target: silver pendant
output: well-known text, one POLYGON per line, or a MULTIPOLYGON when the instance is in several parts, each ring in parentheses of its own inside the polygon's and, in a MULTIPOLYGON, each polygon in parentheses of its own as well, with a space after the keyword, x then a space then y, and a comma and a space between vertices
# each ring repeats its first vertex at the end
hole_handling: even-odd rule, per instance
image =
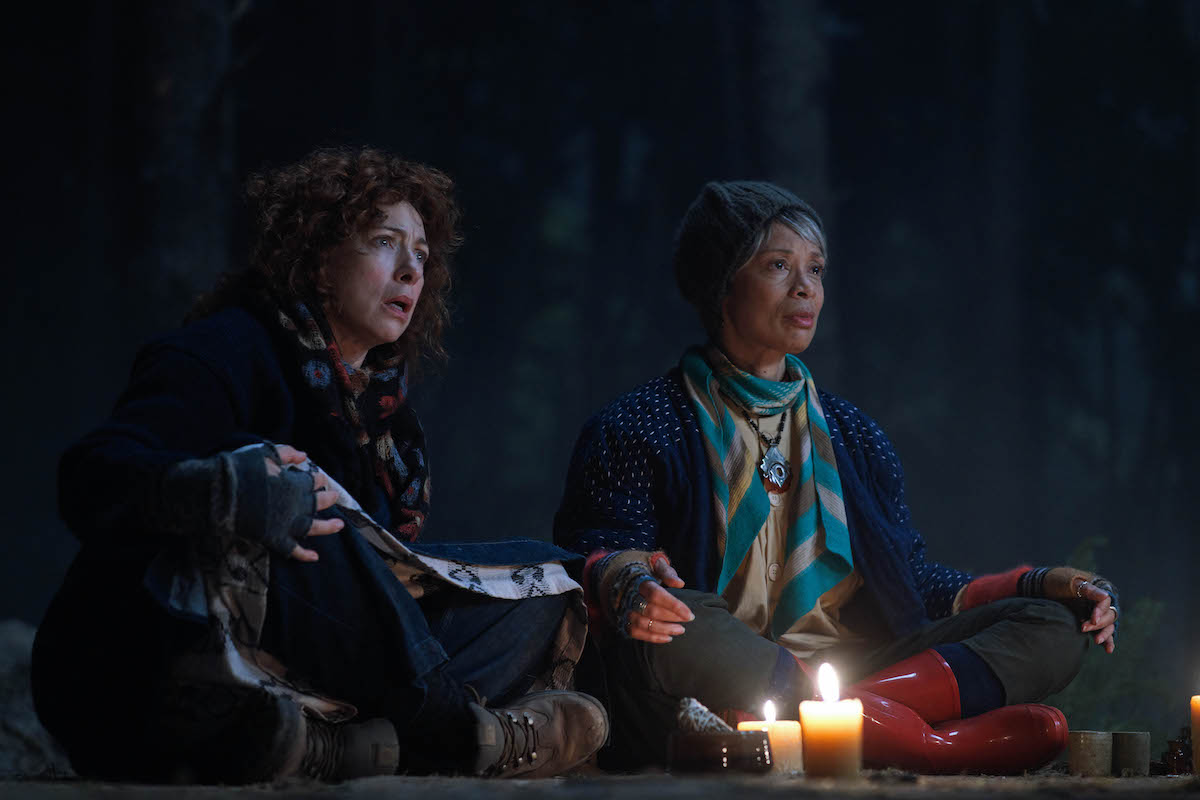
POLYGON ((764 455, 759 466, 760 473, 764 479, 769 481, 779 488, 783 487, 790 475, 790 466, 788 462, 775 446, 771 446, 764 455))

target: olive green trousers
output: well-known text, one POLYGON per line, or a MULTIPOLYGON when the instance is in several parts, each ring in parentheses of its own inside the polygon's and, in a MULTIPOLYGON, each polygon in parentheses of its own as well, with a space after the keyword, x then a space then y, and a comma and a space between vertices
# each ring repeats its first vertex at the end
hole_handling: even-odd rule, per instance
MULTIPOLYGON (((771 641, 759 636, 730 614, 726 602, 717 595, 684 589, 670 591, 688 605, 697 618, 686 625, 686 633, 665 644, 650 644, 609 634, 592 639, 578 672, 578 688, 601 698, 610 713, 611 739, 600 755, 601 768, 628 770, 665 763, 668 736, 676 729, 675 714, 681 697, 694 697, 713 710, 735 709, 758 710, 766 698, 776 698, 781 718, 795 718, 798 701, 812 697, 812 687, 789 653, 771 641)), ((811 663, 831 662, 846 686, 938 644, 961 641, 987 663, 1004 687, 1008 704, 1036 702, 1065 687, 1078 671, 1089 641, 1071 610, 1056 601, 1015 598, 992 603, 932 622, 906 636, 884 642, 862 642, 831 648, 810 659, 811 663)))

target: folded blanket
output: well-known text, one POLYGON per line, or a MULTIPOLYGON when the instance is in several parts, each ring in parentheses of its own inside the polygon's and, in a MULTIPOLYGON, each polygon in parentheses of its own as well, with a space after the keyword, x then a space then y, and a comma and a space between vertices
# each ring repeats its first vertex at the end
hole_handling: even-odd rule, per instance
MULTIPOLYGON (((194 681, 256 685, 290 697, 312 713, 331 721, 347 719, 357 712, 350 704, 322 695, 288 675, 286 666, 258 648, 265 614, 271 555, 265 546, 217 529, 211 535, 186 539, 165 550, 149 567, 144 580, 148 590, 170 613, 209 624, 210 637, 180 659, 174 671, 176 678, 194 681)), ((346 490, 326 474, 330 489, 338 494, 335 507, 349 524, 334 536, 360 535, 373 546, 414 600, 434 591, 460 590, 506 600, 573 593, 573 612, 565 613, 556 636, 548 674, 538 677, 547 688, 570 688, 588 629, 582 589, 568 574, 562 563, 580 557, 547 543, 531 540, 462 544, 419 545, 399 540, 370 517, 346 490)), ((307 461, 284 468, 321 473, 320 468, 307 461)), ((235 452, 263 446, 257 443, 235 452)))

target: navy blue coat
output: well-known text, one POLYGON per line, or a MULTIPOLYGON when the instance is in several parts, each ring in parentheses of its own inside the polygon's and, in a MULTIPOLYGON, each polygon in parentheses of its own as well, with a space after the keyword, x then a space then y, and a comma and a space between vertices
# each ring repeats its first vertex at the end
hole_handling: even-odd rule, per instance
MULTIPOLYGON (((82 626, 97 607, 118 608, 141 624, 156 614, 143 580, 149 563, 170 543, 164 540, 162 518, 172 510, 162 507, 158 490, 165 470, 180 460, 204 457, 263 440, 300 448, 363 504, 366 511, 382 521, 389 517, 379 486, 354 486, 347 464, 358 455, 340 451, 317 420, 329 410, 317 406, 298 368, 289 368, 284 343, 251 312, 231 307, 157 338, 142 349, 135 361, 130 380, 109 419, 69 448, 59 463, 59 511, 83 546, 53 607, 53 625, 82 626)), ((528 564, 578 558, 546 542, 410 544, 412 550, 433 556, 485 564, 528 564)))
MULTIPOLYGON (((161 727, 162 682, 180 653, 205 642, 208 626, 193 607, 168 606, 150 565, 171 554, 175 543, 162 524, 173 509, 164 506, 159 490, 165 470, 180 460, 203 457, 264 440, 298 447, 350 491, 378 521, 387 520, 384 493, 369 477, 365 486, 352 483, 361 471, 348 466, 359 455, 330 437, 320 419, 326 413, 305 385, 280 327, 265 324, 246 310, 231 308, 159 337, 139 352, 129 383, 109 418, 66 451, 59 464, 60 513, 83 545, 40 626, 34 649, 31 682, 39 717, 67 748, 77 769, 85 775, 145 776, 157 766, 154 745, 140 738, 161 727)), ((431 648, 410 652, 400 644, 431 638, 422 610, 405 595, 392 609, 378 608, 382 626, 396 634, 376 651, 389 654, 388 670, 394 679, 415 681, 437 656, 431 648)), ((417 552, 479 564, 526 564, 579 558, 544 541, 411 545, 417 552)), ((345 571, 327 579, 366 581, 381 570, 354 571, 350 561, 341 561, 345 571)), ((316 568, 330 576, 327 560, 316 568)), ((425 696, 413 689, 413 703, 425 696)))
MULTIPOLYGON (((563 499, 555 520, 555 542, 561 546, 585 555, 598 549, 661 549, 668 554, 676 571, 689 587, 714 592, 720 570, 710 473, 694 408, 689 401, 677 368, 614 400, 586 423, 575 447, 563 499)), ((891 444, 876 422, 836 395, 820 391, 842 484, 855 568, 864 579, 867 602, 879 618, 879 629, 894 636, 906 635, 932 619, 948 616, 956 593, 972 576, 927 560, 924 539, 913 526, 904 495, 903 470, 891 444)))

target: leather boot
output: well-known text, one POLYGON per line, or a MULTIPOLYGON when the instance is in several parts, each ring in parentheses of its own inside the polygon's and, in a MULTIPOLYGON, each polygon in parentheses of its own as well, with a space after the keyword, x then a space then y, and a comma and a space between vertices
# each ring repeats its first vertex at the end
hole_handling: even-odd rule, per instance
POLYGON ((965 720, 956 720, 933 727, 915 711, 900 703, 862 690, 849 693, 863 702, 863 744, 864 764, 874 768, 894 767, 929 774, 981 773, 990 774, 1017 774, 1044 766, 1062 751, 1067 742, 1068 728, 1065 716, 1058 709, 1038 704, 1006 706, 965 720))
POLYGON ((395 773, 399 756, 396 730, 390 722, 380 719, 336 724, 306 716, 294 701, 255 687, 179 682, 164 684, 153 733, 164 743, 160 757, 167 781, 183 783, 245 784, 301 776, 328 781, 395 773))
POLYGON ((599 701, 586 694, 570 691, 543 691, 523 696, 508 708, 488 709, 480 702, 470 702, 469 708, 476 718, 476 735, 479 747, 474 769, 475 774, 490 777, 514 777, 527 778, 550 777, 567 771, 584 762, 604 744, 608 737, 609 725, 607 713, 599 701))
POLYGON ((851 687, 849 693, 861 690, 898 702, 920 715, 926 722, 935 723, 962 718, 958 682, 950 666, 936 650, 929 649, 877 672, 851 687))
POLYGON ((299 761, 293 771, 288 764, 278 777, 303 776, 323 781, 340 781, 380 775, 392 775, 396 773, 399 757, 399 746, 395 728, 390 721, 380 718, 350 723, 331 723, 311 717, 302 716, 303 733, 297 744, 304 744, 299 761))

